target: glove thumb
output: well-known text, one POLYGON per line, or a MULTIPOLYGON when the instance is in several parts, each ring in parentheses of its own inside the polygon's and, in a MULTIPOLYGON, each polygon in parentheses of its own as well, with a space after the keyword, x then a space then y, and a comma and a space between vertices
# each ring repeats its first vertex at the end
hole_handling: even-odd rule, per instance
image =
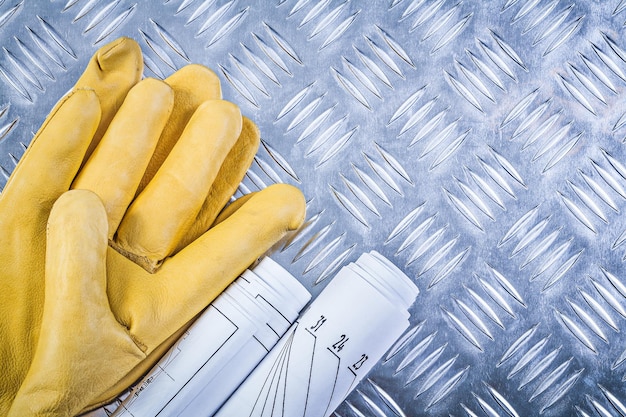
POLYGON ((10 409, 9 416, 74 416, 86 407, 101 393, 110 387, 146 356, 135 344, 125 328, 115 318, 110 309, 106 291, 106 262, 108 227, 106 213, 102 202, 96 194, 85 190, 73 190, 65 193, 55 202, 48 221, 48 228, 45 273, 45 298, 40 336, 33 361, 10 409), (101 363, 107 363, 107 369, 101 369, 101 363))

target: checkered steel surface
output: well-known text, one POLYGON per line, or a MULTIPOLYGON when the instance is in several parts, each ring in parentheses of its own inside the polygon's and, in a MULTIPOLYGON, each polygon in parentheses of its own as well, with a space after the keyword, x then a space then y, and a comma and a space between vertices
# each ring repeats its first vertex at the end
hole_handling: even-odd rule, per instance
POLYGON ((261 126, 262 147, 239 192, 244 193, 277 181, 299 185, 308 198, 308 220, 303 230, 274 256, 316 294, 340 266, 372 248, 382 252, 407 272, 422 290, 412 309, 412 327, 335 414, 339 416, 610 416, 626 416, 626 275, 623 270, 626 253, 626 151, 626 1, 542 0, 405 0, 383 1, 335 0, 153 0, 0 0, 0 166, 7 177, 50 107, 70 87, 96 47, 123 34, 139 41, 145 54, 145 75, 162 78, 190 61, 210 66, 223 78, 224 94, 261 126))

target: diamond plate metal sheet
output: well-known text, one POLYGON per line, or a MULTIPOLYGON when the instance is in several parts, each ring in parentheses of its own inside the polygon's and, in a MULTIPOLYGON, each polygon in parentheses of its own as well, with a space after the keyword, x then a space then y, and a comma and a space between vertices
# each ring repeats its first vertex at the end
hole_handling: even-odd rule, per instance
POLYGON ((213 67, 223 80, 224 94, 260 125, 263 144, 239 191, 245 193, 278 181, 298 185, 309 199, 306 227, 274 255, 316 295, 339 267, 374 248, 394 261, 418 284, 421 293, 412 309, 411 327, 337 412, 336 416, 626 416, 626 275, 622 269, 626 258, 626 79, 626 1, 504 0, 491 1, 423 0, 362 1, 356 0, 154 0, 0 0, 0 171, 6 180, 53 103, 72 85, 96 47, 121 35, 136 38, 145 53, 145 76, 163 78, 190 61, 213 67))

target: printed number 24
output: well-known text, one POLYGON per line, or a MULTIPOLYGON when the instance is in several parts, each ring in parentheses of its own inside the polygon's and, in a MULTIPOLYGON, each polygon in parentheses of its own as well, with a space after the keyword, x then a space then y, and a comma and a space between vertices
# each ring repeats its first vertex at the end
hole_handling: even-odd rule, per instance
POLYGON ((342 334, 337 342, 332 345, 333 350, 337 351, 335 352, 340 352, 343 348, 345 344, 349 339, 345 334, 342 334))

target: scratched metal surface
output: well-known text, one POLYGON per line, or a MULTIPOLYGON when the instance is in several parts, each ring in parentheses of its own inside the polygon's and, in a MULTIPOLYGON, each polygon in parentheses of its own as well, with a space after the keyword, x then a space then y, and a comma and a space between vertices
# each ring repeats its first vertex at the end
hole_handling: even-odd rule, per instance
POLYGON ((340 266, 375 248, 403 268, 421 289, 407 334, 338 410, 337 416, 496 416, 626 415, 626 278, 623 268, 626 252, 626 145, 626 1, 540 0, 459 1, 455 0, 278 0, 259 2, 240 0, 115 0, 0 0, 0 164, 5 177, 11 172, 51 105, 71 86, 95 48, 123 34, 137 39, 145 54, 145 76, 164 77, 190 61, 212 66, 222 79, 225 97, 235 102, 262 128, 263 146, 240 191, 244 193, 277 181, 299 185, 309 199, 307 227, 274 256, 316 294, 340 266))

